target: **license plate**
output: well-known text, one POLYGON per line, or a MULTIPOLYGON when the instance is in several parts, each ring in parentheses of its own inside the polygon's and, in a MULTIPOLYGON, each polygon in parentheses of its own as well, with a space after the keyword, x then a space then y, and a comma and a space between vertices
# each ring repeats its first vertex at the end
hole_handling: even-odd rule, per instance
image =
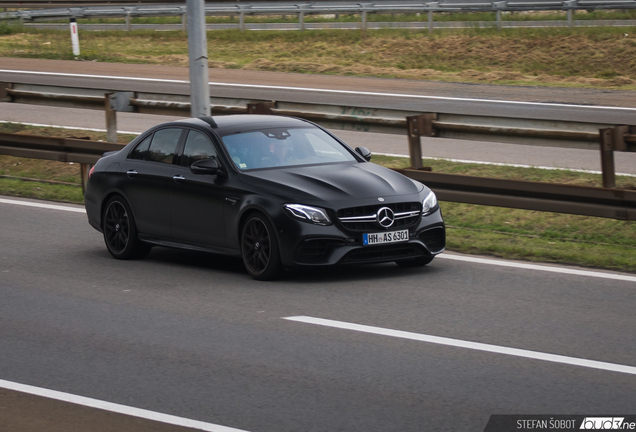
POLYGON ((391 243, 404 242, 409 240, 409 232, 407 228, 406 230, 394 231, 390 232, 370 233, 363 233, 363 245, 371 245, 391 243))

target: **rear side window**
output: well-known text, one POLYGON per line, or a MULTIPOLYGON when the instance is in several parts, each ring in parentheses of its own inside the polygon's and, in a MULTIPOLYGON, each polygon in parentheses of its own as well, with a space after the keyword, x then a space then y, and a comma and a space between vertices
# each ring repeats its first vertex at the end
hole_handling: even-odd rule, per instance
POLYGON ((178 128, 170 129, 162 129, 154 133, 148 152, 147 160, 165 163, 171 164, 174 158, 178 142, 182 132, 182 129, 178 128))
POLYGON ((129 156, 130 159, 144 160, 147 159, 148 151, 149 147, 152 137, 152 135, 145 139, 133 150, 129 156))
POLYGON ((146 138, 130 153, 129 158, 131 159, 144 160, 167 163, 172 163, 181 134, 184 129, 178 128, 171 128, 169 129, 163 129, 158 131, 146 138))

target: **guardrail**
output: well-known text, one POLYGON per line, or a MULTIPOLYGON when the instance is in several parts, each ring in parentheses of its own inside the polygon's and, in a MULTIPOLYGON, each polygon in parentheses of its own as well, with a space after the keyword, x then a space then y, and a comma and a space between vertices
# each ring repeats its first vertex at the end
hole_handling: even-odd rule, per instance
MULTIPOLYGON (((69 7, 87 5, 102 5, 106 4, 111 5, 149 4, 156 4, 158 0, 72 0, 4 0, 0 3, 0 7, 9 8, 49 8, 53 6, 60 7, 69 7)), ((236 0, 236 3, 242 2, 246 3, 265 2, 270 0, 236 0)), ((184 3, 184 0, 162 0, 162 3, 184 3)), ((216 0, 207 0, 208 3, 218 3, 223 2, 216 0)))
MULTIPOLYGON (((435 173, 412 169, 399 169, 395 170, 425 184, 435 192, 440 200, 484 205, 563 213, 626 220, 636 220, 636 191, 562 185, 547 183, 516 181, 469 176, 435 173)), ((82 186, 84 190, 90 165, 94 164, 104 152, 122 149, 121 144, 75 139, 0 133, 0 153, 14 156, 80 163, 82 175, 82 186)))
MULTIPOLYGON (((636 220, 636 191, 615 190, 614 151, 636 151, 636 126, 602 124, 440 113, 421 113, 408 111, 364 108, 322 104, 305 104, 293 102, 222 98, 210 98, 212 114, 230 114, 243 113, 288 115, 308 119, 334 130, 352 130, 407 135, 412 169, 403 171, 406 175, 434 186, 434 190, 441 192, 440 199, 479 204, 511 207, 632 220, 636 220), (584 188, 558 185, 456 176, 421 171, 422 165, 421 136, 442 137, 575 148, 600 149, 604 188, 584 188)), ((189 95, 134 92, 113 92, 107 90, 5 83, 0 85, 0 101, 50 105, 105 110, 108 140, 116 142, 116 112, 131 112, 190 116, 189 95)), ((115 149, 122 147, 116 144, 98 143, 93 153, 88 153, 91 143, 79 140, 44 141, 40 138, 32 143, 22 137, 21 143, 8 141, 3 145, 0 136, 0 153, 43 158, 91 164, 111 145, 115 149)))
MULTIPOLYGON (((298 29, 305 30, 304 17, 308 15, 335 15, 340 14, 359 15, 361 20, 360 28, 367 29, 367 14, 388 13, 428 13, 428 27, 431 32, 434 27, 432 14, 442 12, 496 12, 496 27, 502 29, 502 12, 529 11, 566 11, 568 26, 573 27, 574 11, 582 10, 636 9, 636 0, 577 0, 555 1, 496 1, 475 3, 427 2, 415 0, 403 0, 399 2, 381 1, 357 2, 274 2, 252 3, 207 3, 205 9, 206 15, 239 16, 238 28, 246 30, 245 15, 298 15, 298 29)), ((126 27, 130 28, 130 18, 146 16, 186 16, 186 4, 173 4, 130 6, 85 6, 54 9, 24 10, 0 13, 0 19, 17 19, 28 22, 76 18, 107 18, 122 17, 126 18, 126 27)))
POLYGON ((82 189, 84 192, 90 167, 106 152, 120 150, 124 145, 115 143, 66 138, 62 138, 28 135, 0 133, 0 154, 26 158, 52 160, 62 162, 71 162, 80 164, 82 184, 82 189))
POLYGON ((439 200, 483 205, 600 217, 624 220, 636 220, 636 191, 615 189, 563 185, 547 183, 494 179, 470 176, 435 173, 410 169, 398 170, 406 176, 423 183, 434 190, 439 200))

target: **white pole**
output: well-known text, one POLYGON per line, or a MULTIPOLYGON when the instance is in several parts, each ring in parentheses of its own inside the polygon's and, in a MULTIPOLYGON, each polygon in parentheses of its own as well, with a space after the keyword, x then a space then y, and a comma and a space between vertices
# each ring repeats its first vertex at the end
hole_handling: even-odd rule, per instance
POLYGON ((77 23, 75 18, 70 18, 70 29, 71 33, 72 45, 73 55, 76 56, 76 57, 80 55, 80 50, 78 34, 78 30, 77 23))
POLYGON ((187 14, 188 36, 190 88, 191 90, 191 117, 210 116, 210 98, 209 81, 207 39, 205 16, 205 5, 204 0, 187 0, 187 14))

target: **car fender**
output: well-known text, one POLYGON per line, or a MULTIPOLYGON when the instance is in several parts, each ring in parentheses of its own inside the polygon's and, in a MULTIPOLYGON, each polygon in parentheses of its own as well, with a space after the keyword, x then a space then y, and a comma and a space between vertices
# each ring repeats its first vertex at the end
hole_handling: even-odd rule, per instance
POLYGON ((234 233, 231 238, 227 238, 228 246, 234 248, 240 248, 240 238, 243 225, 251 213, 256 212, 263 214, 276 229, 275 235, 280 244, 278 228, 280 224, 276 221, 282 216, 284 216, 282 209, 282 205, 279 203, 268 201, 264 197, 256 195, 249 195, 242 199, 240 208, 237 217, 231 218, 226 218, 226 221, 236 221, 236 225, 232 227, 228 226, 228 233, 234 233))

